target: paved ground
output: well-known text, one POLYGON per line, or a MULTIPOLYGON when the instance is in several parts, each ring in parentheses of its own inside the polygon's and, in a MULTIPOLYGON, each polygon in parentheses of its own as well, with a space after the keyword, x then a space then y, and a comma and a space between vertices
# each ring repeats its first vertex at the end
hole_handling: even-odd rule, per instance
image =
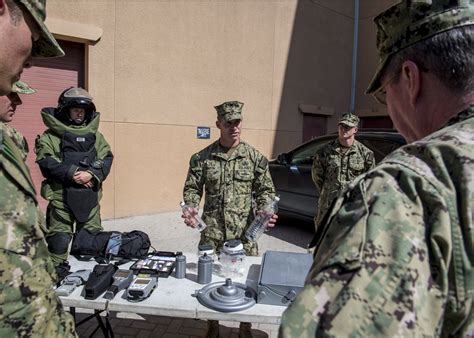
MULTIPOLYGON (((113 220, 108 220, 103 222, 105 230, 129 231, 134 230, 143 230, 149 235, 153 247, 158 250, 169 251, 179 251, 188 252, 196 250, 199 239, 199 232, 185 226, 182 222, 179 211, 154 215, 133 217, 113 220)), ((206 331, 207 321, 183 318, 129 314, 125 313, 111 313, 111 323, 115 336, 119 338, 126 337, 153 337, 174 338, 203 337, 206 331)), ((263 234, 259 241, 259 249, 261 254, 267 250, 272 250, 298 252, 306 252, 306 246, 312 236, 312 224, 282 219, 277 223, 277 227, 263 234)), ((252 331, 253 337, 277 337, 278 326, 265 324, 254 324, 252 331)), ((220 337, 238 338, 238 322, 226 322, 220 321, 220 337)), ((97 326, 95 320, 91 320, 76 329, 80 337, 89 337, 97 326)), ((77 320, 87 317, 90 313, 78 313, 82 310, 78 309, 77 320)), ((94 337, 104 337, 100 331, 95 332, 94 337)))

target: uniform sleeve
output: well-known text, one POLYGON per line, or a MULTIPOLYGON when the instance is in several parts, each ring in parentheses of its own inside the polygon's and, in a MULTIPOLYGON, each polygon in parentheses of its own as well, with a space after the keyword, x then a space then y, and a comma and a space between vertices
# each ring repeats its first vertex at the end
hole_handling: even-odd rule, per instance
POLYGON ((110 172, 113 160, 113 155, 110 146, 101 133, 97 133, 96 149, 97 153, 97 158, 91 166, 88 171, 93 175, 98 184, 102 183, 107 177, 110 172))
POLYGON ((445 201, 440 197, 440 193, 431 188, 428 183, 419 178, 407 178, 395 170, 392 175, 378 172, 371 172, 369 180, 359 179, 353 188, 337 199, 329 217, 304 289, 283 315, 280 330, 280 337, 350 337, 439 336, 446 299, 447 272, 445 268, 449 263, 444 261, 438 246, 446 246, 445 240, 449 235, 449 217, 445 201), (427 239, 431 225, 438 225, 447 230, 445 238, 434 235, 427 239), (435 274, 432 265, 440 267, 435 274), (433 250, 429 251, 428 242, 433 250))
POLYGON ((22 154, 26 160, 27 154, 28 156, 29 148, 28 143, 26 139, 19 131, 12 127, 10 127, 12 132, 12 137, 22 152, 22 154))
POLYGON ((321 151, 317 151, 315 155, 313 161, 312 168, 311 172, 313 181, 320 191, 321 191, 324 181, 324 176, 326 164, 323 161, 323 157, 321 151))
POLYGON ((368 149, 365 155, 365 171, 368 171, 374 168, 375 168, 376 163, 375 160, 374 152, 372 150, 368 149))
POLYGON ((271 175, 269 170, 268 161, 263 155, 259 154, 257 158, 255 179, 254 180, 252 189, 255 193, 256 202, 257 206, 257 210, 263 209, 268 202, 275 196, 275 190, 271 175))
POLYGON ((201 159, 199 154, 194 154, 191 158, 189 163, 189 167, 187 177, 184 185, 183 192, 183 199, 185 203, 193 207, 198 207, 202 197, 204 184, 203 162, 201 159))
POLYGON ((53 143, 48 134, 43 134, 42 136, 37 138, 35 143, 36 161, 39 166, 43 176, 60 182, 67 182, 71 181, 74 174, 77 170, 79 166, 73 165, 69 165, 63 164, 61 160, 57 155, 53 145, 53 143))

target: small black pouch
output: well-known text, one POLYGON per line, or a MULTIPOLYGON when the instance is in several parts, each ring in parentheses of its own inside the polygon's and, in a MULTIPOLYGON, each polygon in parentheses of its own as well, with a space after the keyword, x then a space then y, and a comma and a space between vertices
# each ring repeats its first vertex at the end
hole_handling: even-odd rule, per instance
POLYGON ((97 264, 94 268, 87 281, 84 287, 85 294, 84 297, 86 299, 93 300, 97 298, 108 289, 108 288, 113 282, 113 276, 118 267, 113 264, 101 265, 103 264, 97 264))

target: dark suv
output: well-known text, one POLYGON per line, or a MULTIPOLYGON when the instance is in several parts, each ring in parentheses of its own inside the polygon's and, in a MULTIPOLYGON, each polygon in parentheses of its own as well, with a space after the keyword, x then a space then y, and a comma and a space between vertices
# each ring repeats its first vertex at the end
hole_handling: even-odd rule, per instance
MULTIPOLYGON (((317 209, 319 192, 312 180, 311 173, 311 169, 314 155, 317 149, 323 146, 327 143, 337 138, 337 133, 334 133, 313 139, 286 153, 279 154, 277 158, 269 162, 269 167, 276 191, 280 197, 279 208, 279 214, 280 214, 307 221, 312 221, 317 209)), ((356 134, 356 139, 372 150, 375 155, 376 163, 380 162, 386 155, 406 143, 403 137, 395 131, 362 129, 356 134)))

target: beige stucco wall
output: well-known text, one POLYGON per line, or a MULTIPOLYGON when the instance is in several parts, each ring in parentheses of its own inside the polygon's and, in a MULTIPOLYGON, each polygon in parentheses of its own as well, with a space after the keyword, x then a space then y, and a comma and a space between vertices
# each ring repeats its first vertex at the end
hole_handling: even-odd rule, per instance
MULTIPOLYGON (((91 33, 102 30, 102 38, 88 47, 88 87, 102 116, 101 129, 111 144, 115 155, 113 170, 105 185, 102 213, 104 218, 110 218, 177 210, 190 156, 218 137, 213 106, 227 100, 239 100, 245 103, 243 138, 269 157, 299 144, 302 138, 303 118, 297 107, 301 104, 324 106, 334 111, 336 116, 349 107, 354 9, 351 0, 273 1, 97 1, 48 0, 48 16, 52 19, 92 26, 91 33), (197 140, 196 126, 211 126, 211 140, 197 140)), ((362 108, 371 105, 358 95, 356 104, 362 108)), ((359 75, 374 68, 370 65, 360 65, 359 75)), ((359 58, 371 58, 364 54, 359 58)))
POLYGON ((379 13, 388 8, 399 1, 395 0, 360 0, 359 38, 358 43, 357 74, 355 102, 355 112, 360 115, 387 115, 386 107, 377 103, 372 96, 363 94, 364 93, 374 74, 377 66, 378 60, 376 46, 376 33, 375 26, 372 19, 379 13))

